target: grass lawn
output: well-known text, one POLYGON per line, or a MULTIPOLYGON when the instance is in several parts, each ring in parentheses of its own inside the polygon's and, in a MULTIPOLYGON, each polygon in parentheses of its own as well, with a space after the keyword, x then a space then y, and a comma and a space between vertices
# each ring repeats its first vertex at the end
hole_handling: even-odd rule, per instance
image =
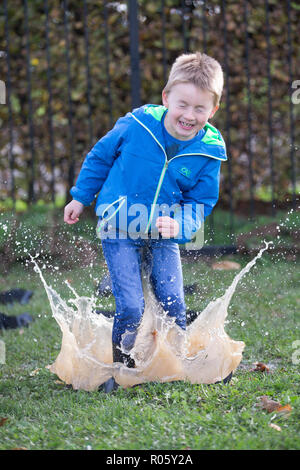
MULTIPOLYGON (((100 392, 75 391, 64 384, 45 367, 54 361, 60 349, 61 337, 59 328, 52 316, 47 298, 38 276, 31 267, 16 263, 0 281, 0 291, 18 287, 34 290, 34 294, 28 305, 1 306, 0 310, 11 315, 28 311, 36 318, 28 328, 2 331, 0 338, 6 345, 6 363, 0 366, 0 449, 24 448, 29 449, 193 449, 300 449, 299 426, 300 411, 299 378, 300 342, 297 349, 293 341, 300 341, 299 324, 299 261, 270 253, 264 253, 263 257, 241 281, 231 302, 226 330, 232 338, 246 342, 243 360, 229 385, 192 385, 188 383, 147 384, 133 389, 118 389, 114 394, 106 395, 100 392), (258 406, 262 395, 291 407, 290 413, 270 412, 258 406), (257 360, 269 365, 270 373, 250 371, 257 360)), ((237 271, 217 271, 202 259, 196 262, 183 264, 185 284, 198 282, 198 293, 186 296, 187 308, 202 310, 210 300, 222 295, 231 282, 237 271)), ((70 292, 63 281, 68 278, 79 295, 91 295, 106 269, 100 253, 94 267, 76 264, 66 269, 48 261, 49 267, 43 271, 46 279, 65 298, 70 298, 70 292)), ((239 262, 242 268, 251 258, 234 256, 225 258, 239 262)), ((114 297, 107 297, 101 304, 110 310, 114 305, 114 297)))

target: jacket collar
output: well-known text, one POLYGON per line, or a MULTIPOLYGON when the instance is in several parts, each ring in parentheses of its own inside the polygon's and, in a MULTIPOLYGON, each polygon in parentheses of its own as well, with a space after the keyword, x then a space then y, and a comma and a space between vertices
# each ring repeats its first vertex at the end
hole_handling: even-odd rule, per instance
MULTIPOLYGON (((185 155, 191 154, 192 155, 202 155, 223 161, 227 161, 226 148, 225 143, 219 131, 209 123, 204 126, 205 134, 198 140, 193 140, 193 143, 185 149, 185 155)), ((138 108, 134 109, 131 114, 134 119, 142 125, 160 144, 163 148, 164 139, 163 138, 161 121, 167 109, 167 108, 161 105, 156 105, 148 104, 138 108)))

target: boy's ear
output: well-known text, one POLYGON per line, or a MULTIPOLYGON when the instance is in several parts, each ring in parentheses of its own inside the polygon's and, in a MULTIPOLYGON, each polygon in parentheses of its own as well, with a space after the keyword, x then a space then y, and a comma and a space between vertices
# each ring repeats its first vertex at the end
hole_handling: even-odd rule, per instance
POLYGON ((212 111, 209 117, 209 119, 213 117, 216 112, 219 108, 219 105, 216 105, 214 109, 212 111))
POLYGON ((165 91, 164 89, 162 92, 162 102, 165 107, 168 107, 168 96, 166 92, 165 91))

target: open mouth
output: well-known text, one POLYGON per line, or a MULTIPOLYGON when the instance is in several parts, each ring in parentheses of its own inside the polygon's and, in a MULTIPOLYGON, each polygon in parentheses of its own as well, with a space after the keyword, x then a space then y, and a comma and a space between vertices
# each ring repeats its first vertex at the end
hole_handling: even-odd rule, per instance
POLYGON ((179 124, 181 128, 185 130, 189 130, 193 128, 194 126, 194 125, 183 121, 179 121, 179 124))

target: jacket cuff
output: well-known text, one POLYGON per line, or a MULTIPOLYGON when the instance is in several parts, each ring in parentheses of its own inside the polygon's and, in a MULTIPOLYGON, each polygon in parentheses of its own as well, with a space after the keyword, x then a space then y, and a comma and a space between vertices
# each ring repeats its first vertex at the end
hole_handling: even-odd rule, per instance
POLYGON ((94 197, 91 201, 89 197, 88 199, 85 194, 75 186, 73 186, 70 191, 70 193, 74 199, 81 203, 85 206, 90 206, 94 199, 94 197))
POLYGON ((180 207, 174 214, 174 218, 179 224, 179 232, 178 236, 174 240, 180 244, 184 244, 190 242, 193 237, 198 230, 201 226, 201 218, 199 214, 190 206, 180 207))

